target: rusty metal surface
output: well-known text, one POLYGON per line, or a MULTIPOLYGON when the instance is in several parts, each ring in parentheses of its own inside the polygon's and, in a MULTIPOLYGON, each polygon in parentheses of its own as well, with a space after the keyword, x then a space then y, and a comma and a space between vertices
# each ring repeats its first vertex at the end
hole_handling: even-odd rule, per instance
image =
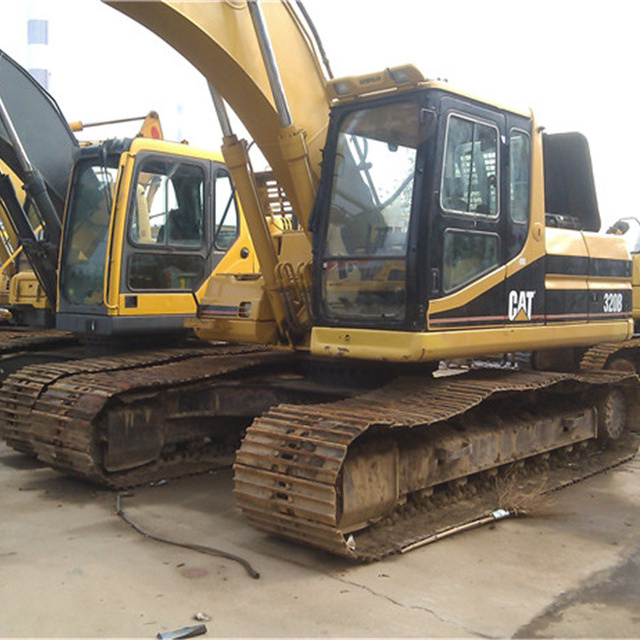
POLYGON ((640 338, 632 338, 626 341, 610 343, 604 343, 596 345, 587 350, 582 359, 579 367, 584 370, 598 370, 607 368, 611 361, 618 356, 623 357, 630 356, 630 362, 634 364, 636 368, 638 367, 637 352, 640 345, 640 338))
POLYGON ((600 372, 560 373, 483 371, 450 378, 420 378, 398 379, 378 391, 340 401, 310 406, 280 405, 256 420, 248 430, 234 464, 234 494, 249 521, 259 529, 335 553, 365 560, 395 551, 399 542, 389 535, 373 552, 359 550, 354 525, 366 531, 366 519, 377 520, 390 514, 405 497, 398 488, 403 482, 413 491, 419 490, 417 476, 426 488, 488 468, 492 446, 495 450, 493 466, 594 437, 595 411, 568 407, 549 420, 532 420, 533 425, 513 430, 507 420, 500 424, 499 415, 506 405, 531 409, 540 404, 566 406, 571 397, 583 399, 594 386, 611 385, 630 386, 632 396, 638 397, 637 376, 626 372, 600 372), (465 432, 463 442, 455 443, 455 421, 470 416, 483 422, 475 433, 465 432), (474 447, 478 450, 488 447, 486 453, 445 475, 441 469, 454 470, 474 447), (373 509, 361 506, 361 500, 373 502, 373 509), (432 438, 435 429, 447 422, 447 426, 432 438), (418 472, 407 471, 425 465, 418 472))
POLYGON ((77 338, 70 332, 51 329, 50 330, 38 329, 24 329, 16 327, 0 327, 0 354, 5 354, 23 350, 29 350, 46 346, 69 344, 77 342, 77 338))
MULTIPOLYGON (((191 458, 183 451, 172 458, 165 450, 168 391, 178 389, 189 389, 189 385, 201 385, 214 378, 265 364, 288 356, 252 346, 216 346, 192 349, 171 349, 25 367, 7 378, 0 390, 0 434, 12 448, 34 455, 59 470, 108 486, 116 487, 129 486, 172 474, 180 474, 185 463, 197 464, 199 457, 207 453, 207 447, 195 450, 191 458)), ((171 441, 172 450, 177 451, 180 442, 171 441)))

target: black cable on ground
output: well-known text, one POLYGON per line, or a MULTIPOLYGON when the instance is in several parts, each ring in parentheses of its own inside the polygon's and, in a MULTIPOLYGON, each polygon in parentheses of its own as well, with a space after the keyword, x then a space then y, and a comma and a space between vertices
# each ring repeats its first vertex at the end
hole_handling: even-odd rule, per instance
POLYGON ((202 545, 186 543, 181 542, 153 534, 145 530, 129 518, 121 508, 121 492, 116 493, 116 514, 124 521, 136 531, 142 535, 153 540, 210 555, 227 559, 238 563, 242 565, 250 577, 257 579, 261 576, 251 565, 247 560, 236 555, 217 549, 202 545))

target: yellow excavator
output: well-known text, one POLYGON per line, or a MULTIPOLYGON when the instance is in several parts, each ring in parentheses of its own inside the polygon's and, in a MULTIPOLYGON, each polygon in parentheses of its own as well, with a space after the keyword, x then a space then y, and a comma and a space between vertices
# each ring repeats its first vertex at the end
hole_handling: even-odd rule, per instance
MULTIPOLYGON (((43 309, 55 323, 56 329, 9 326, 0 331, 1 368, 3 377, 31 362, 37 362, 37 378, 54 369, 59 378, 83 371, 127 370, 123 377, 132 382, 131 367, 183 361, 210 351, 208 345, 195 341, 184 325, 184 317, 195 314, 196 306, 193 289, 218 266, 227 269, 253 271, 256 261, 230 177, 219 152, 202 151, 187 145, 161 140, 157 114, 152 113, 144 120, 151 136, 78 145, 56 104, 16 63, 2 53, 0 60, 2 84, 0 153, 6 161, 0 180, 0 203, 15 244, 27 257, 32 267, 11 276, 12 285, 20 280, 12 315, 28 306, 43 309), (110 354, 100 364, 86 355, 93 353, 110 354), (37 295, 25 300, 26 282, 31 283, 37 295), (34 123, 48 124, 36 135, 34 123), (143 346, 155 348, 141 355, 143 346), (136 351, 135 357, 118 356, 136 351), (25 94, 31 96, 24 107, 25 94)), ((35 452, 29 443, 5 430, 19 406, 12 402, 5 413, 1 434, 20 451, 35 452)), ((277 216, 271 216, 270 225, 277 224, 277 216)))
MULTIPOLYGON (((0 307, 7 323, 15 335, 16 327, 47 327, 54 324, 51 302, 47 297, 23 250, 18 234, 3 201, 0 200, 0 307)), ((80 121, 69 122, 69 128, 75 133, 94 127, 142 121, 136 137, 159 139, 163 137, 161 124, 157 112, 151 111, 144 116, 117 119, 101 122, 84 123, 80 121)), ((22 182, 9 166, 0 159, 0 172, 10 177, 21 205, 25 206, 24 198, 26 194, 22 182)), ((42 232, 42 226, 36 211, 31 206, 29 214, 29 222, 36 235, 42 232)), ((45 335, 52 336, 57 335, 49 330, 48 334, 41 332, 28 334, 33 339, 37 336, 40 341, 45 335)), ((35 95, 40 95, 43 91, 36 85, 35 95)), ((86 146, 93 143, 81 140, 80 145, 86 146)), ((2 64, 6 66, 8 62, 5 56, 2 64)), ((22 333, 24 339, 28 330, 24 329, 22 333)))
MULTIPOLYGON (((200 69, 210 83, 224 134, 223 154, 239 195, 259 264, 259 274, 220 268, 199 287, 197 317, 186 323, 216 348, 187 364, 134 362, 64 374, 38 370, 39 379, 24 393, 36 370, 28 367, 7 379, 0 392, 3 432, 56 468, 115 488, 183 472, 185 462, 230 454, 247 428, 235 459, 235 495, 248 520, 260 529, 345 556, 369 560, 412 548, 445 519, 458 517, 465 500, 478 510, 483 486, 512 465, 569 482, 633 455, 636 444, 628 429, 639 398, 637 341, 634 337, 631 260, 621 235, 598 233, 600 222, 586 139, 578 134, 545 135, 531 113, 513 110, 429 80, 410 64, 363 76, 331 79, 318 38, 299 3, 281 2, 107 2, 160 35, 200 69), (266 157, 296 216, 291 225, 275 233, 268 225, 245 143, 232 134, 223 99, 232 107, 266 157), (443 375, 437 364, 443 360, 518 352, 522 367, 472 369, 460 375, 443 375)), ((74 281, 62 244, 60 278, 62 292, 74 281)), ((115 286, 123 276, 108 272, 104 279, 115 286)), ((123 233, 114 223, 108 241, 123 233)), ((127 297, 109 299, 121 309, 127 297)))
MULTIPOLYGON (((209 428, 193 409, 183 407, 161 434, 162 460, 155 460, 159 434, 131 428, 141 418, 128 410, 127 403, 162 393, 166 387, 200 378, 202 369, 210 369, 213 355, 224 370, 234 370, 216 348, 195 339, 183 320, 197 311, 194 291, 215 269, 251 274, 257 267, 255 252, 229 175, 220 154, 162 140, 140 137, 79 146, 52 98, 42 91, 21 67, 2 53, 2 124, 0 128, 0 153, 12 171, 0 176, 0 200, 54 313, 55 335, 81 339, 81 345, 64 343, 54 350, 51 331, 2 331, 7 339, 1 365, 3 376, 0 431, 10 446, 63 468, 75 464, 88 475, 95 447, 93 426, 82 421, 96 419, 101 398, 116 411, 109 414, 108 455, 99 462, 120 481, 134 484, 176 466, 175 474, 202 467, 203 449, 196 445, 209 436, 209 428), (45 146, 58 157, 50 157, 34 134, 38 116, 49 117, 45 146), (26 200, 16 195, 16 176, 25 187, 26 200), (45 407, 42 424, 31 431, 39 412, 45 407), (24 92, 37 96, 23 107, 24 92), (36 230, 31 213, 42 226, 42 235, 36 230), (87 444, 85 452, 77 447, 84 436, 87 444), (70 174, 64 180, 65 161, 70 174), (51 409, 61 414, 50 418, 51 409)), ((261 199, 270 207, 266 223, 276 238, 280 229, 290 227, 288 205, 266 175, 261 186, 261 199)), ((262 366, 264 348, 231 346, 228 350, 249 372, 262 366), (241 356, 251 352, 252 361, 241 356)), ((237 445, 237 428, 221 437, 223 450, 230 453, 237 445)), ((215 455, 222 450, 215 441, 215 455)))
POLYGON ((252 271, 251 246, 236 206, 232 184, 218 154, 162 140, 162 130, 156 111, 141 117, 86 124, 75 122, 68 125, 54 101, 17 63, 0 51, 0 76, 3 88, 0 106, 0 155, 8 161, 2 165, 0 212, 7 241, 7 261, 17 262, 25 253, 31 267, 10 274, 7 301, 16 317, 28 306, 49 314, 39 324, 73 332, 86 340, 123 336, 140 342, 155 332, 184 332, 183 317, 196 312, 192 289, 204 274, 209 274, 221 260, 241 260, 252 271), (71 132, 94 126, 134 121, 143 120, 136 138, 79 144, 71 132), (121 233, 106 245, 110 225, 121 225, 121 233), (237 239, 240 246, 235 253, 226 253, 237 239), (58 262, 59 246, 65 245, 58 262), (116 177, 122 181, 116 190, 116 177), (39 122, 47 129, 36 129, 39 122))

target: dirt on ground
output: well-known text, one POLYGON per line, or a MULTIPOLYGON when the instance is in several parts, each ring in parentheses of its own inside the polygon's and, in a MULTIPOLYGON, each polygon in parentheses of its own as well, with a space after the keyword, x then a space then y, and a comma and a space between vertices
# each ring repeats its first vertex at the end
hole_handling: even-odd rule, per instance
POLYGON ((62 475, 0 445, 0 637, 147 637, 201 623, 208 628, 204 637, 640 637, 638 603, 640 576, 640 463, 637 459, 559 492, 532 517, 505 520, 372 564, 358 564, 264 535, 248 526, 234 504, 230 469, 137 489, 121 498, 120 507, 133 523, 155 536, 219 549, 242 558, 261 575, 256 580, 236 561, 156 541, 136 531, 117 514, 115 494, 62 475))

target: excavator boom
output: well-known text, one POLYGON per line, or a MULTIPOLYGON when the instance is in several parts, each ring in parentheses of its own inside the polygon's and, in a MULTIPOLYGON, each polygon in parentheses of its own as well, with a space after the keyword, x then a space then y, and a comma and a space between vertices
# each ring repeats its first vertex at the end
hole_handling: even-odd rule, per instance
MULTIPOLYGON (((77 141, 55 101, 26 71, 4 52, 0 51, 0 80, 1 96, 13 122, 25 151, 32 165, 37 168, 42 175, 57 211, 61 215, 66 193, 68 179, 73 163, 73 154, 78 145, 77 141)), ((0 158, 24 181, 24 169, 5 127, 0 122, 0 158)))
MULTIPOLYGON (((259 38, 253 25, 249 2, 168 2, 160 1, 140 2, 104 0, 109 5, 134 19, 164 39, 195 66, 231 107, 241 120, 269 163, 277 180, 290 198, 294 199, 297 186, 289 170, 286 144, 281 143, 283 124, 271 88, 269 76, 263 60, 259 38)), ((326 90, 327 81, 310 32, 290 1, 262 3, 261 7, 292 121, 304 133, 312 179, 316 184, 319 177, 322 146, 328 121, 329 101, 326 90)), ((301 222, 305 222, 311 203, 303 202, 294 208, 301 222)))

